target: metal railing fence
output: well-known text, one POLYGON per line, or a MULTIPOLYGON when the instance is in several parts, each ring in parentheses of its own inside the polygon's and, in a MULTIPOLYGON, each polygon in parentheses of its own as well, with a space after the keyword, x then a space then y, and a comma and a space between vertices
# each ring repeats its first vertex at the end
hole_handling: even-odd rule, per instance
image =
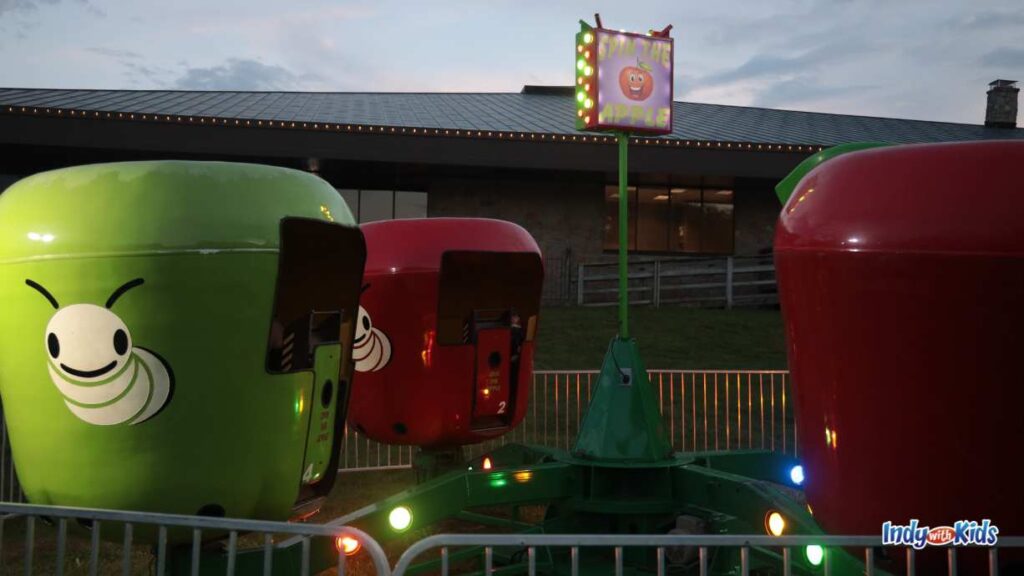
MULTIPOLYGON (((649 378, 657 392, 666 429, 676 451, 721 451, 739 449, 762 449, 793 455, 798 453, 798 432, 794 426, 792 398, 788 371, 778 370, 648 370, 649 378)), ((479 456, 509 443, 534 444, 570 450, 586 412, 599 372, 595 370, 560 371, 535 371, 529 401, 523 421, 511 432, 497 439, 466 447, 467 457, 479 456)), ((408 446, 390 446, 375 442, 351 429, 346 429, 340 467, 344 471, 406 468, 411 466, 415 448, 408 446)))
MULTIPOLYGON (((494 548, 524 548, 528 576, 535 576, 537 572, 537 548, 569 548, 571 576, 580 575, 580 548, 609 547, 615 552, 612 560, 615 576, 624 575, 624 548, 654 548, 656 555, 656 575, 665 576, 669 567, 666 551, 683 547, 696 547, 698 552, 695 562, 700 576, 708 576, 710 550, 725 548, 739 548, 739 575, 744 576, 751 574, 751 554, 753 548, 781 549, 779 563, 783 576, 792 576, 794 569, 793 549, 809 546, 822 546, 823 552, 821 574, 829 576, 833 573, 832 559, 834 550, 841 548, 862 548, 863 573, 869 576, 876 574, 875 549, 881 542, 880 536, 805 536, 729 535, 602 535, 440 534, 422 539, 405 550, 393 569, 393 576, 405 576, 419 555, 431 550, 440 549, 440 576, 448 576, 451 568, 450 549, 454 547, 483 547, 484 575, 494 574, 494 548)), ((998 544, 987 550, 988 575, 997 576, 999 572, 999 548, 1024 548, 1024 537, 1000 537, 998 544)), ((957 548, 951 547, 947 549, 947 575, 957 576, 959 567, 957 548)), ((909 547, 905 549, 907 576, 915 576, 916 551, 909 547)))
MULTIPOLYGON (((526 568, 527 576, 534 576, 555 558, 553 550, 568 562, 570 576, 581 574, 581 549, 597 549, 616 576, 622 576, 638 557, 627 557, 627 550, 643 549, 653 561, 655 574, 662 576, 681 566, 705 576, 710 574, 717 554, 728 552, 734 554, 726 559, 732 573, 748 576, 759 568, 772 567, 772 573, 807 573, 813 565, 794 552, 820 546, 820 567, 813 568, 813 573, 829 576, 836 570, 874 575, 880 573, 876 556, 881 542, 880 535, 797 535, 776 537, 764 535, 438 534, 419 539, 404 550, 392 569, 384 549, 373 537, 357 529, 326 524, 289 523, 28 505, 0 503, 0 569, 7 573, 63 575, 70 571, 82 572, 82 565, 69 565, 69 558, 88 540, 88 575, 150 573, 162 576, 170 572, 168 534, 172 529, 191 535, 191 540, 178 545, 178 573, 201 574, 202 561, 216 558, 218 571, 230 576, 237 573, 273 575, 275 554, 285 546, 298 546, 301 555, 287 557, 277 571, 307 576, 320 566, 311 560, 311 538, 357 537, 361 550, 352 559, 339 551, 334 573, 343 576, 350 561, 359 574, 366 574, 368 566, 379 576, 405 576, 412 573, 415 561, 428 552, 437 551, 440 576, 449 576, 455 564, 467 560, 482 561, 484 576, 499 573, 496 560, 504 559, 526 568), (156 545, 138 545, 133 536, 147 526, 157 528, 156 545), (250 554, 254 551, 261 555, 260 567, 236 563, 240 552, 250 554), (69 530, 71 523, 88 523, 89 529, 78 538, 69 530), (104 542, 100 535, 104 529, 123 535, 119 542, 104 542), (203 534, 214 534, 218 547, 206 547, 203 534), (187 570, 182 570, 181 553, 188 554, 187 570), (23 545, 7 545, 12 538, 23 539, 23 545), (55 533, 55 539, 48 541, 43 529, 55 533)), ((1024 537, 1001 536, 994 546, 979 549, 990 576, 999 576, 1000 550, 1024 548, 1024 537)), ((909 547, 887 548, 904 557, 901 568, 909 576, 917 574, 918 552, 909 547)), ((945 574, 956 576, 964 566, 959 547, 945 549, 945 574)))
MULTIPOLYGON (((140 528, 156 528, 155 554, 152 559, 156 576, 163 576, 169 571, 168 531, 174 529, 191 530, 191 541, 189 573, 193 576, 199 575, 205 534, 227 535, 225 575, 235 575, 241 535, 247 540, 259 542, 262 550, 262 575, 272 575, 275 552, 281 553, 283 545, 294 544, 293 539, 298 537, 301 550, 299 562, 300 575, 307 576, 311 573, 311 537, 356 537, 378 576, 388 576, 390 572, 389 560, 380 544, 364 532, 347 526, 263 521, 106 510, 72 508, 4 503, 0 505, 0 564, 11 560, 4 555, 5 534, 12 532, 12 524, 23 523, 24 544, 20 556, 12 559, 21 563, 25 576, 41 571, 63 576, 67 568, 70 543, 78 543, 85 539, 69 538, 69 520, 80 526, 88 526, 88 575, 95 576, 102 569, 107 574, 118 572, 110 565, 120 563, 120 573, 126 576, 138 572, 136 564, 154 548, 136 544, 135 533, 140 528), (55 532, 52 548, 38 545, 42 541, 41 526, 43 522, 55 532), (123 534, 120 545, 100 541, 103 528, 123 534), (287 535, 293 538, 275 544, 274 535, 287 535), (53 557, 41 558, 43 551, 53 551, 53 557)), ((346 553, 338 552, 336 568, 339 576, 345 574, 347 561, 346 553)))
MULTIPOLYGON (((798 455, 798 432, 794 424, 792 396, 788 372, 781 370, 648 370, 649 378, 657 393, 666 430, 676 451, 721 451, 739 449, 763 449, 790 455, 798 455)), ((529 400, 523 421, 511 432, 497 439, 466 447, 466 456, 472 458, 509 443, 532 444, 570 450, 590 401, 599 372, 595 370, 534 371, 529 400)), ((344 472, 411 468, 416 447, 396 446, 378 443, 347 427, 343 435, 339 467, 344 472)), ((24 502, 11 457, 6 426, 0 426, 0 502, 24 502)))

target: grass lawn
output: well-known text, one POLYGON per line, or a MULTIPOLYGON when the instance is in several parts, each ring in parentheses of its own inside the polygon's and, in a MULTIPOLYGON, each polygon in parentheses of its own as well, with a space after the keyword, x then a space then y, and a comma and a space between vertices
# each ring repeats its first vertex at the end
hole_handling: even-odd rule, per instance
MULTIPOLYGON (((637 339, 647 367, 653 369, 786 369, 786 360, 783 325, 780 311, 767 309, 738 309, 730 310, 672 307, 630 307, 630 333, 637 339)), ((610 339, 617 332, 617 307, 553 307, 542 309, 538 332, 535 365, 536 369, 599 369, 610 339)))

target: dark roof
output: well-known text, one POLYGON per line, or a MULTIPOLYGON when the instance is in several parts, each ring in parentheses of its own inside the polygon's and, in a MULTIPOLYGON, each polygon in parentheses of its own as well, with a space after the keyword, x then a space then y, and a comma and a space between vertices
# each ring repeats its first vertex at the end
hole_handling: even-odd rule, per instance
MULTIPOLYGON (((0 89, 0 112, 19 112, 21 107, 70 111, 112 112, 259 121, 325 123, 394 127, 573 135, 575 107, 571 96, 559 93, 530 92, 524 93, 321 93, 285 92, 72 90, 47 89, 0 89)), ((895 143, 916 143, 992 139, 1024 139, 1024 128, 1004 129, 977 125, 819 113, 684 102, 674 102, 674 132, 665 138, 680 140, 828 146, 855 141, 883 141, 895 143)))

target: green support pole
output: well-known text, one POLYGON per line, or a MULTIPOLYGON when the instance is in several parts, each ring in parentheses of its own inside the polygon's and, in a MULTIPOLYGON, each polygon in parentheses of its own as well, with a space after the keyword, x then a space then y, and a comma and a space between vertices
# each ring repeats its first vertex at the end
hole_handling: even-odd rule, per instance
POLYGON ((624 466, 640 463, 660 462, 672 459, 672 446, 665 433, 658 403, 639 353, 636 341, 630 337, 628 325, 628 199, 627 194, 629 133, 624 131, 618 133, 619 156, 619 332, 609 345, 588 411, 580 427, 573 452, 576 457, 617 463, 624 466))
POLYGON ((628 237, 628 202, 627 191, 628 169, 628 149, 629 135, 625 132, 621 132, 618 137, 619 191, 619 215, 618 219, 619 245, 618 258, 619 262, 619 337, 624 340, 629 339, 628 318, 628 263, 627 259, 628 237))

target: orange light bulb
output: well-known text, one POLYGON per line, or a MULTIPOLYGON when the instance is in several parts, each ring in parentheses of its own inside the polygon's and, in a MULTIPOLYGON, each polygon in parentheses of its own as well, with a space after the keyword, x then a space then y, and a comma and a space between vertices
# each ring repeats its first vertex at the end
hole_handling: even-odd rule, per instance
POLYGON ((335 538, 336 549, 340 552, 344 553, 347 556, 351 556, 357 553, 361 548, 361 544, 358 539, 350 535, 341 535, 335 538))

